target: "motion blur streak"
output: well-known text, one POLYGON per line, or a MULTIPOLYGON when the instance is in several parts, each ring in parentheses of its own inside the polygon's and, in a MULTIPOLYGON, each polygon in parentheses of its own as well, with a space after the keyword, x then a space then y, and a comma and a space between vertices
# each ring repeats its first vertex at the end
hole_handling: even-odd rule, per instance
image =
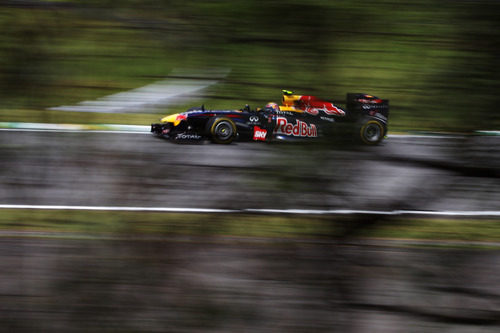
POLYGON ((279 101, 283 89, 325 98, 342 108, 347 93, 365 93, 390 100, 389 134, 412 131, 445 132, 451 136, 433 138, 393 137, 376 147, 359 146, 340 132, 317 143, 292 145, 237 143, 229 145, 176 145, 145 135, 104 133, 0 131, 0 203, 23 206, 180 207, 210 211, 232 211, 250 207, 277 214, 179 214, 175 212, 113 212, 0 209, 0 330, 7 332, 421 332, 498 332, 500 327, 500 225, 498 217, 398 216, 374 212, 497 212, 500 207, 500 137, 476 136, 477 131, 499 133, 498 93, 500 89, 500 1, 384 0, 361 1, 159 0, 88 1, 1 0, 0 5, 0 122, 86 125, 105 124, 148 125, 165 115, 203 104, 216 109, 255 108, 279 101), (346 210, 372 213, 322 217, 281 213, 299 209, 314 211, 346 210), (183 93, 188 85, 191 99, 172 103, 162 99, 183 93), (196 74, 172 72, 179 67, 196 74), (231 68, 230 72, 216 74, 219 68, 231 68), (64 111, 56 106, 68 106, 73 112, 64 111))
POLYGON ((207 144, 191 145, 175 145, 149 136, 132 134, 25 132, 0 132, 0 141, 17 143, 0 147, 4 170, 0 175, 0 204, 25 205, 99 206, 118 207, 172 207, 239 210, 249 208, 277 210, 305 209, 309 210, 408 211, 498 211, 500 155, 499 137, 435 138, 423 138, 417 141, 406 138, 394 138, 377 147, 326 148, 321 145, 304 145, 245 143, 221 146, 207 144))
POLYGON ((297 209, 257 209, 253 208, 231 209, 186 208, 178 207, 129 207, 91 206, 75 206, 53 205, 18 205, 0 204, 0 209, 22 209, 45 210, 71 210, 94 211, 119 211, 152 212, 196 213, 255 213, 278 214, 323 215, 350 215, 354 214, 377 215, 387 215, 391 216, 406 215, 446 216, 476 217, 491 217, 500 216, 500 211, 426 211, 404 210, 387 211, 365 210, 351 210, 347 209, 327 210, 297 209))
POLYGON ((300 332, 311 329, 315 331, 372 332, 374 326, 397 331, 439 331, 444 327, 454 331, 473 331, 479 327, 484 332, 496 332, 498 328, 498 309, 496 304, 500 257, 497 251, 442 249, 411 249, 398 250, 392 247, 346 246, 319 245, 229 244, 209 242, 123 241, 0 238, 0 269, 2 273, 2 309, 0 319, 5 330, 20 332, 43 331, 104 332, 117 329, 121 331, 178 332, 204 331, 215 332, 255 331, 264 332, 300 332))

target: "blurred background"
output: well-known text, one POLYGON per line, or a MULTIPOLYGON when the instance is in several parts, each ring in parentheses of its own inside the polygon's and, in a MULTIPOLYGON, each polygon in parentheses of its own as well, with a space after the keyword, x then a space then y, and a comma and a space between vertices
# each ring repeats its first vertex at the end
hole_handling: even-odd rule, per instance
POLYGON ((499 88, 500 1, 470 1, 298 1, 56 0, 52 1, 2 0, 0 6, 0 122, 149 125, 163 115, 202 104, 213 109, 255 107, 281 99, 281 88, 332 99, 342 105, 347 92, 364 92, 390 100, 389 134, 412 131, 442 133, 437 137, 391 136, 379 147, 362 147, 341 141, 294 145, 237 143, 230 145, 176 145, 141 134, 0 131, 0 204, 136 207, 178 207, 214 209, 272 209, 347 210, 357 214, 266 214, 247 211, 232 214, 185 214, 150 212, 10 209, 3 205, 0 211, 0 328, 8 332, 201 332, 497 332, 500 325, 500 219, 500 144, 497 136, 476 136, 478 130, 500 130, 500 115, 496 107, 499 88), (400 211, 422 212, 407 216, 400 211))
MULTIPOLYGON (((182 1, 170 0, 133 1, 54 1, 4 0, 0 6, 0 22, 3 33, 0 42, 0 92, 2 100, 0 120, 7 121, 37 118, 49 122, 75 121, 102 122, 96 115, 46 112, 45 108, 88 100, 139 87, 167 77, 176 68, 206 69, 211 68, 230 69, 227 79, 205 92, 203 102, 215 108, 239 106, 251 102, 261 105, 271 100, 279 100, 281 88, 343 101, 347 92, 361 91, 390 99, 392 108, 391 125, 392 130, 434 130, 465 131, 475 129, 497 129, 500 122, 496 106, 499 83, 498 55, 499 51, 499 5, 497 1, 306 1, 182 1)), ((150 124, 152 116, 109 117, 104 120, 150 124)), ((184 110, 182 105, 176 110, 157 110, 162 113, 184 110)))

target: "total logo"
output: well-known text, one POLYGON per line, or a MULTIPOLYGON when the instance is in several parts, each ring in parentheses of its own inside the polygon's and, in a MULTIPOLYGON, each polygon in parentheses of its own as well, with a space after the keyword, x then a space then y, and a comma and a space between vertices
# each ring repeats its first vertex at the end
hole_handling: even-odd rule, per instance
POLYGON ((278 117, 276 123, 276 133, 281 134, 290 135, 300 137, 317 137, 317 127, 313 124, 308 125, 307 123, 296 119, 296 124, 289 123, 287 119, 283 117, 278 117))
POLYGON ((175 138, 175 140, 199 140, 202 138, 201 136, 196 134, 180 133, 175 138))

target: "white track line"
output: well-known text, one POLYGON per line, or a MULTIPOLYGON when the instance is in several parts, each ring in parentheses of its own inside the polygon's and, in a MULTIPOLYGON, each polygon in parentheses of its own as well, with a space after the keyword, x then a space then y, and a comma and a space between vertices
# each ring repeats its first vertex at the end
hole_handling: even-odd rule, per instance
POLYGON ((171 78, 169 78, 159 81, 137 88, 102 97, 95 100, 83 101, 75 105, 66 105, 48 108, 49 110, 79 112, 120 113, 133 113, 146 112, 160 108, 180 102, 197 92, 217 83, 231 72, 229 68, 220 68, 216 69, 191 71, 184 69, 174 69, 171 74, 171 78))
POLYGON ((240 212, 237 210, 221 209, 199 208, 186 208, 164 207, 135 207, 113 206, 81 206, 59 205, 16 205, 4 204, 0 205, 0 209, 22 209, 45 210, 74 210, 97 211, 120 211, 153 212, 161 212, 184 213, 233 213, 240 212))
POLYGON ((386 136, 389 138, 402 138, 407 139, 418 138, 418 139, 423 138, 436 139, 434 138, 445 139, 453 139, 462 138, 461 136, 447 135, 436 135, 420 134, 422 135, 416 134, 390 134, 386 136))
POLYGON ((46 123, 0 122, 0 130, 7 131, 38 132, 73 132, 80 133, 84 132, 101 133, 144 134, 150 134, 150 126, 140 125, 109 124, 96 124, 92 125, 86 124, 60 124, 46 123))
POLYGON ((61 205, 24 205, 0 204, 0 209, 18 209, 41 210, 73 210, 96 211, 153 212, 186 213, 254 213, 277 214, 306 215, 352 215, 356 214, 373 215, 385 215, 389 216, 408 215, 443 216, 466 217, 500 217, 500 211, 442 211, 396 210, 390 211, 334 209, 330 210, 298 209, 255 209, 251 208, 237 209, 222 209, 200 208, 161 207, 134 207, 112 206, 83 206, 61 205))
POLYGON ((149 131, 140 132, 134 131, 108 130, 67 130, 45 129, 10 129, 0 128, 0 131, 26 132, 41 132, 64 133, 91 133, 120 134, 139 134, 143 135, 146 134, 150 135, 152 133, 149 131))

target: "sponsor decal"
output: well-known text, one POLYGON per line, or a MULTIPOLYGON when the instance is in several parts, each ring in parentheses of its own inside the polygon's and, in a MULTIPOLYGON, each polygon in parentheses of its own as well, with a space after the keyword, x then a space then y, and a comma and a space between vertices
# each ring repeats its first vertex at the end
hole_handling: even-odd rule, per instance
POLYGON ((277 115, 283 115, 294 116, 295 114, 294 112, 288 111, 275 111, 274 113, 277 115))
POLYGON ((250 116, 249 118, 249 122, 253 124, 258 123, 259 121, 259 117, 257 116, 250 116))
POLYGON ((278 117, 276 124, 276 133, 281 134, 290 135, 298 137, 317 137, 317 127, 313 124, 308 125, 307 123, 297 119, 295 124, 289 123, 287 119, 283 117, 278 117))
POLYGON ((345 115, 345 111, 339 108, 332 103, 324 101, 313 96, 301 96, 299 100, 299 104, 302 109, 306 112, 312 115, 318 115, 321 110, 326 114, 329 115, 344 116, 345 115))
POLYGON ((362 108, 366 110, 381 109, 387 109, 388 107, 388 105, 382 104, 364 104, 363 103, 362 108))
POLYGON ((193 134, 184 133, 180 133, 174 138, 177 140, 198 140, 202 138, 201 136, 193 133, 193 134))
POLYGON ((319 110, 316 108, 310 107, 306 107, 305 110, 308 114, 314 115, 318 115, 319 114, 319 110))
POLYGON ((319 109, 323 111, 328 115, 345 115, 345 111, 337 107, 333 104, 329 103, 326 103, 323 109, 319 109))
POLYGON ((365 95, 365 98, 360 98, 356 100, 357 102, 369 104, 378 104, 383 102, 383 100, 373 97, 375 96, 365 95))
POLYGON ((325 121, 332 122, 332 123, 335 122, 335 119, 333 118, 321 116, 320 119, 321 119, 325 121))
POLYGON ((263 129, 258 126, 254 126, 254 135, 253 140, 258 141, 265 141, 267 134, 267 130, 263 129))
POLYGON ((342 110, 334 105, 330 103, 326 103, 321 107, 306 107, 305 110, 308 113, 312 115, 318 115, 320 111, 323 111, 325 114, 330 115, 341 115, 339 116, 345 115, 345 111, 342 110))

